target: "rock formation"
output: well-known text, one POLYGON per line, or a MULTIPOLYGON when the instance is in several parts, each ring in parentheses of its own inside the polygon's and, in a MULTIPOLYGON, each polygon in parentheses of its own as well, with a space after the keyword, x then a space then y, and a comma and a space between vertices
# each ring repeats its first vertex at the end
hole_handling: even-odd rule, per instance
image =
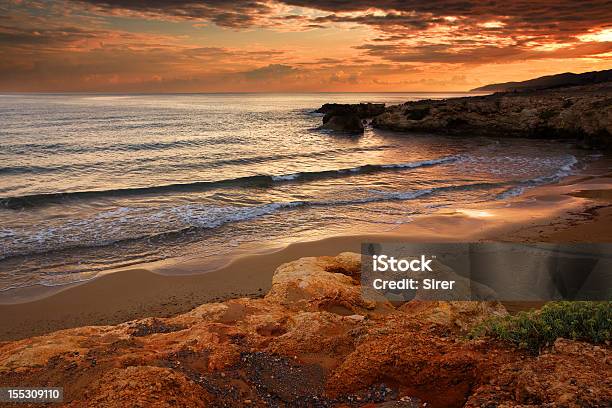
POLYGON ((360 258, 358 254, 345 253, 335 257, 305 258, 280 266, 274 274, 272 288, 263 299, 237 299, 202 305, 185 314, 163 319, 144 319, 113 326, 93 326, 64 330, 29 339, 0 343, 0 386, 64 386, 64 407, 124 407, 127 400, 131 406, 154 407, 177 406, 201 407, 272 406, 332 407, 349 406, 439 407, 526 406, 607 406, 612 399, 610 348, 560 339, 544 354, 537 357, 492 340, 467 340, 463 334, 467 329, 488 316, 506 313, 501 305, 491 302, 441 302, 411 301, 401 305, 363 300, 360 294, 360 258))
POLYGON ((324 121, 321 128, 335 131, 351 133, 361 133, 365 130, 361 119, 357 115, 353 114, 345 114, 343 115, 334 115, 327 117, 329 118, 324 117, 324 121))
POLYGON ((331 115, 354 114, 362 118, 370 118, 378 115, 384 112, 385 108, 385 103, 370 103, 348 104, 327 103, 315 111, 318 113, 322 113, 331 115))
POLYGON ((372 125, 377 128, 399 131, 426 132, 459 135, 465 137, 480 136, 575 139, 587 147, 612 148, 612 81, 593 85, 533 91, 498 93, 492 95, 457 98, 442 100, 421 100, 388 107, 384 113, 375 117, 372 121, 372 125))
POLYGON ((322 128, 337 131, 342 131, 352 133, 362 133, 364 129, 362 121, 367 118, 371 118, 384 112, 386 108, 384 104, 363 103, 357 104, 339 104, 333 103, 331 104, 325 104, 314 112, 320 113, 324 113, 322 128))

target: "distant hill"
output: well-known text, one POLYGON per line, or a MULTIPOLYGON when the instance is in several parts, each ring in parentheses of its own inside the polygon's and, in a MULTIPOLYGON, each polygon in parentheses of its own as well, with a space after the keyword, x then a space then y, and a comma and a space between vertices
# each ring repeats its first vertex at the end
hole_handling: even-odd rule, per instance
POLYGON ((595 71, 578 74, 572 73, 567 73, 545 76, 521 82, 511 82, 492 84, 470 90, 470 92, 502 92, 543 89, 554 88, 569 86, 587 85, 604 82, 612 81, 612 69, 609 70, 595 71))

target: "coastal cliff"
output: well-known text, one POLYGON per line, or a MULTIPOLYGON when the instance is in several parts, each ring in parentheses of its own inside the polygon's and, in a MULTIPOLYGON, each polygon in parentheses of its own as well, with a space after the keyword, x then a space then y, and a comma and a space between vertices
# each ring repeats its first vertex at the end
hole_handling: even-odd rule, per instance
POLYGON ((64 406, 121 407, 129 400, 133 406, 161 407, 166 406, 288 406, 449 407, 514 406, 536 404, 550 406, 604 406, 611 400, 609 347, 561 339, 538 356, 491 339, 467 340, 466 331, 488 318, 507 314, 502 305, 494 302, 434 302, 412 301, 401 304, 363 300, 359 281, 360 255, 344 253, 334 257, 303 258, 280 266, 274 273, 271 290, 262 298, 245 298, 205 304, 176 317, 141 319, 113 326, 93 326, 64 330, 24 340, 0 343, 0 386, 64 386, 64 406))
POLYGON ((375 117, 372 121, 372 127, 404 132, 425 132, 458 135, 464 137, 481 136, 504 137, 545 138, 575 140, 585 147, 612 149, 612 81, 593 85, 517 92, 496 93, 491 95, 456 98, 441 100, 421 100, 388 107, 384 113, 375 117))
POLYGON ((557 88, 572 86, 590 85, 612 81, 612 70, 605 70, 601 71, 594 71, 576 74, 569 72, 554 75, 550 75, 519 82, 510 82, 491 84, 473 89, 469 92, 495 92, 520 91, 557 88))

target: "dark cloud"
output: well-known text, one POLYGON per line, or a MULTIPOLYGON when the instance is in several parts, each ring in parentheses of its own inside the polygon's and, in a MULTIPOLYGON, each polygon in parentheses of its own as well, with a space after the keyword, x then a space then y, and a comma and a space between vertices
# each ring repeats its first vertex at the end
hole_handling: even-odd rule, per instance
POLYGON ((428 63, 467 64, 499 63, 526 60, 533 60, 551 58, 578 58, 587 55, 596 55, 612 51, 612 47, 609 43, 585 42, 553 50, 543 50, 521 47, 516 45, 503 47, 495 46, 481 46, 472 48, 456 50, 453 46, 442 45, 409 46, 394 44, 366 44, 355 48, 363 50, 369 55, 376 56, 388 61, 405 63, 412 62, 428 63))
POLYGON ((270 65, 245 72, 244 74, 248 79, 259 80, 271 79, 283 77, 297 72, 298 70, 292 66, 281 64, 270 64, 270 65))
POLYGON ((241 50, 239 51, 221 47, 195 47, 197 48, 190 47, 179 51, 180 54, 188 57, 202 59, 215 59, 230 58, 236 60, 244 59, 255 60, 262 58, 267 58, 267 59, 275 57, 282 56, 285 52, 281 50, 268 49, 264 50, 241 50))
POLYGON ((371 13, 357 16, 342 16, 334 14, 316 18, 312 21, 319 24, 333 22, 348 23, 354 23, 373 26, 380 28, 383 28, 387 26, 397 26, 406 28, 423 29, 427 28, 430 24, 441 21, 441 19, 420 17, 412 15, 406 15, 398 13, 392 13, 384 15, 378 15, 371 13))
POLYGON ((548 0, 434 0, 430 1, 414 0, 383 0, 377 1, 353 0, 281 0, 275 1, 239 0, 233 1, 221 0, 72 0, 93 6, 99 10, 111 13, 133 12, 172 18, 209 20, 220 26, 236 28, 272 24, 266 18, 302 21, 306 22, 306 17, 302 15, 275 16, 274 3, 313 9, 333 13, 326 16, 311 19, 310 23, 316 26, 327 23, 349 22, 370 25, 384 30, 388 27, 422 29, 433 23, 442 22, 441 18, 448 16, 460 16, 468 22, 475 23, 497 18, 504 17, 513 30, 534 32, 549 31, 551 35, 564 36, 577 33, 581 33, 595 25, 609 25, 612 20, 612 8, 609 0, 593 0, 586 2, 577 2, 573 0, 552 1, 548 0), (345 14, 351 12, 360 12, 365 14, 357 16, 345 14), (372 13, 374 9, 386 12, 384 15, 372 13))
POLYGON ((561 0, 557 1, 545 0, 489 0, 485 1, 475 0, 434 0, 430 1, 412 0, 382 0, 378 1, 350 0, 317 0, 313 1, 299 0, 283 0, 284 4, 288 4, 334 12, 352 12, 373 9, 387 10, 399 12, 413 12, 419 14, 429 14, 435 16, 461 16, 478 18, 496 16, 508 16, 516 20, 529 23, 572 22, 583 21, 590 25, 594 22, 609 23, 612 19, 612 13, 609 0, 594 0, 586 2, 577 2, 573 0, 561 0))
POLYGON ((27 47, 39 49, 41 47, 64 47, 75 42, 94 39, 98 37, 101 32, 94 30, 87 30, 75 27, 47 28, 24 28, 16 26, 6 26, 0 25, 0 45, 4 47, 14 48, 23 47, 27 47))
POLYGON ((557 41, 563 41, 596 27, 611 27, 612 15, 612 6, 609 0, 595 0, 587 2, 563 1, 521 0, 513 1, 499 0, 479 1, 471 0, 460 1, 454 0, 425 1, 409 0, 404 1, 384 0, 378 2, 322 0, 311 2, 299 0, 283 0, 288 4, 315 8, 334 13, 317 20, 333 22, 352 22, 371 26, 388 35, 406 35, 434 25, 445 26, 461 32, 470 31, 474 34, 487 33, 518 37, 528 36, 535 37, 544 35, 557 41), (500 27, 486 27, 481 24, 494 20, 501 20, 504 24, 500 27), (349 12, 361 12, 357 16, 349 12), (446 17, 457 17, 456 21, 446 17), (374 8, 380 13, 373 13, 374 8))
POLYGON ((222 0, 149 0, 145 1, 139 0, 73 0, 90 5, 100 11, 119 15, 127 13, 145 14, 154 17, 199 20, 210 21, 222 27, 241 28, 256 25, 262 16, 270 15, 272 11, 267 1, 241 0, 232 1, 222 0))

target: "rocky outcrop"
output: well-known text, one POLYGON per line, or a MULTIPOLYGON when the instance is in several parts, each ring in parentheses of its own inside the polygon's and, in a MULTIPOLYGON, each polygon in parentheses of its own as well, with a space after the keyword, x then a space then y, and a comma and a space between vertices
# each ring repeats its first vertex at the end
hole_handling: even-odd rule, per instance
POLYGON ((448 99, 444 100, 421 100, 388 107, 385 112, 372 120, 372 125, 377 128, 399 131, 426 132, 458 135, 466 137, 480 136, 577 139, 585 147, 612 148, 612 81, 594 85, 535 91, 500 93, 491 95, 448 99))
POLYGON ((356 104, 339 104, 333 103, 331 104, 325 104, 314 112, 324 114, 322 128, 336 131, 340 131, 354 133, 359 133, 364 131, 363 122, 364 119, 371 118, 384 112, 385 110, 385 104, 364 103, 356 104))
POLYGON ((123 407, 128 400, 131 406, 223 406, 331 407, 350 406, 455 407, 542 405, 557 406, 605 406, 612 400, 609 349, 568 340, 558 340, 548 352, 537 357, 491 340, 467 340, 464 334, 470 327, 489 316, 506 313, 501 305, 494 302, 438 302, 415 300, 401 304, 367 301, 360 295, 360 258, 358 254, 345 253, 335 257, 305 258, 283 265, 276 270, 270 292, 261 299, 238 299, 202 305, 185 314, 163 319, 144 319, 113 326, 94 326, 64 330, 33 338, 0 344, 0 386, 64 386, 64 407, 123 407))
POLYGON ((355 133, 362 133, 364 130, 364 126, 361 119, 357 115, 353 114, 347 114, 343 115, 336 115, 325 118, 321 128, 340 132, 355 133))
POLYGON ((370 103, 348 104, 326 103, 314 112, 332 116, 348 114, 354 114, 361 118, 361 119, 374 117, 384 112, 385 108, 385 103, 370 103))
POLYGON ((556 340, 552 348, 536 358, 526 358, 521 361, 512 361, 499 365, 496 373, 486 372, 481 385, 475 388, 465 404, 466 407, 498 406, 518 407, 533 406, 556 407, 600 407, 609 406, 612 399, 610 391, 612 368, 609 349, 586 343, 561 339, 556 340), (598 370, 590 373, 589 370, 598 370))

